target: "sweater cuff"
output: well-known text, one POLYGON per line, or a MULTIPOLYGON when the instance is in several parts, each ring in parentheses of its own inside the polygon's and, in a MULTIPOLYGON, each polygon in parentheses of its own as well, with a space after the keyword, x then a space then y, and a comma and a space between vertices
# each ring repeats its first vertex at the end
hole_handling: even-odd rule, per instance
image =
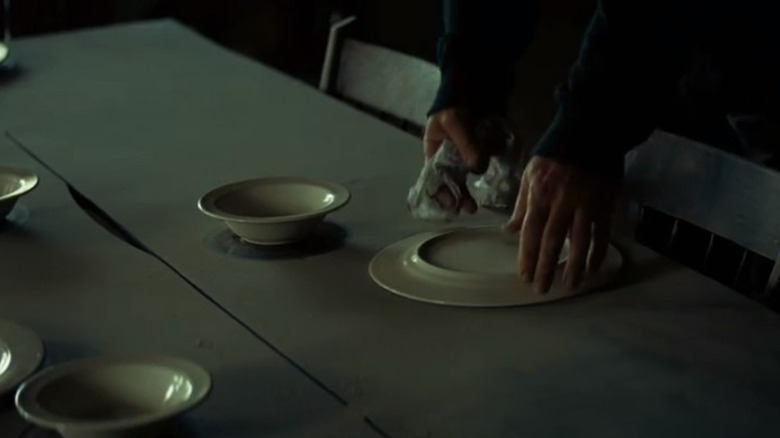
POLYGON ((563 111, 559 110, 552 122, 533 150, 533 155, 549 158, 564 164, 568 164, 587 171, 609 177, 621 178, 623 175, 625 151, 607 131, 612 128, 602 126, 591 118, 572 114, 567 114, 563 111))

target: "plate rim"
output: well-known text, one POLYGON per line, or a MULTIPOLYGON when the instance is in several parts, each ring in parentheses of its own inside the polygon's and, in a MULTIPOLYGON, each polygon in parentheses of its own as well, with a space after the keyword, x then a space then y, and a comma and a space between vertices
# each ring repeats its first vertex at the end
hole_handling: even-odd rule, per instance
MULTIPOLYGON (((559 285, 546 294, 534 294, 532 300, 523 299, 513 300, 500 300, 480 302, 465 300, 445 301, 433 298, 437 294, 421 295, 402 290, 400 283, 424 285, 420 280, 415 278, 412 271, 403 267, 404 261, 407 256, 414 248, 428 240, 452 230, 444 231, 430 231, 417 234, 407 237, 387 246, 374 255, 368 267, 369 275, 376 284, 386 291, 404 298, 426 303, 454 307, 493 308, 527 306, 552 302, 562 300, 592 292, 605 286, 618 278, 619 274, 625 265, 625 256, 611 241, 608 249, 606 262, 612 260, 614 265, 610 268, 605 264, 600 272, 590 281, 586 281, 578 288, 571 291, 559 285), (388 271, 386 263, 394 259, 396 266, 389 275, 382 271, 388 271)), ((484 227, 461 227, 460 229, 471 229, 484 227)), ((507 295, 513 292, 505 290, 501 294, 507 295)), ((446 287, 440 284, 434 287, 446 287)), ((516 294, 520 297, 526 294, 516 294)), ((558 271, 562 272, 560 265, 558 271)))

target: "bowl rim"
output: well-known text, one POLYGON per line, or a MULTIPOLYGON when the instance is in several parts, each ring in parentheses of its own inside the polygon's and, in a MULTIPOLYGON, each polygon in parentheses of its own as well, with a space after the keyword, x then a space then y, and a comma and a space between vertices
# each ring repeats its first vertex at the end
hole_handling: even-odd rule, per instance
POLYGON ((0 202, 17 198, 28 193, 37 187, 39 180, 38 175, 31 171, 21 168, 0 166, 0 175, 9 175, 16 178, 17 180, 22 182, 21 186, 15 190, 5 194, 0 194, 0 202))
POLYGON ((39 369, 45 356, 45 346, 39 335, 28 327, 9 320, 0 319, 0 352, 4 344, 6 351, 10 352, 10 360, 4 370, 0 375, 0 398, 12 394, 23 381, 39 369))
POLYGON ((345 206, 351 198, 351 194, 347 188, 338 183, 320 178, 298 177, 285 177, 273 176, 248 179, 227 184, 216 188, 203 195, 198 201, 198 208, 206 215, 215 218, 234 222, 263 224, 286 223, 321 217, 333 212, 345 206), (222 197, 239 189, 255 185, 275 184, 294 183, 314 186, 325 189, 335 196, 333 202, 322 208, 308 212, 290 215, 266 217, 239 215, 226 212, 216 206, 216 202, 222 197))
POLYGON ((160 355, 128 355, 124 356, 98 357, 70 361, 55 365, 32 376, 21 385, 16 392, 15 403, 17 410, 24 419, 36 425, 60 431, 64 430, 99 431, 131 429, 156 423, 173 417, 194 408, 203 401, 210 392, 212 387, 211 376, 205 368, 191 361, 176 357, 160 355), (191 397, 183 402, 150 414, 136 416, 123 419, 94 421, 75 419, 49 412, 37 402, 39 393, 51 383, 67 375, 90 368, 119 365, 134 365, 144 365, 162 366, 187 375, 193 388, 191 397))

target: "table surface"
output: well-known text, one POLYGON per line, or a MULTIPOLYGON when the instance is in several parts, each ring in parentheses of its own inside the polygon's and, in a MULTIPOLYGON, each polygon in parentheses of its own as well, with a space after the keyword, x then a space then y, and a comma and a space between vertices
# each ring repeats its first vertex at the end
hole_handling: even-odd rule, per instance
MULTIPOLYGON (((548 305, 490 310, 441 307, 413 302, 388 294, 372 283, 366 271, 369 260, 382 247, 433 226, 411 220, 404 204, 406 190, 418 172, 421 159, 419 141, 271 69, 220 48, 171 21, 160 21, 21 40, 15 49, 25 70, 2 88, 0 103, 9 136, 53 169, 215 303, 324 384, 345 405, 367 417, 389 436, 426 437, 615 435, 620 436, 758 436, 775 429, 780 396, 780 317, 721 285, 628 242, 624 247, 628 262, 625 276, 610 290, 548 305), (343 245, 326 252, 274 254, 249 249, 232 240, 222 225, 199 214, 194 203, 206 191, 225 182, 266 175, 302 175, 329 178, 345 184, 354 194, 350 204, 331 218, 348 235, 343 245)), ((498 223, 502 217, 485 213, 463 220, 468 224, 498 223)))
MULTIPOLYGON (((40 185, 17 206, 0 232, 0 318, 13 320, 34 330, 42 337, 46 348, 46 365, 97 355, 112 354, 158 354, 179 356, 200 363, 213 375, 213 390, 204 403, 187 416, 191 436, 256 437, 260 430, 264 436, 293 437, 328 436, 377 437, 360 414, 346 406, 202 295, 155 258, 124 243, 98 225, 74 203, 65 184, 4 137, 0 137, 2 164, 34 170, 41 179, 40 185)), ((11 438, 27 429, 7 399, 0 402, 0 436, 11 438)))

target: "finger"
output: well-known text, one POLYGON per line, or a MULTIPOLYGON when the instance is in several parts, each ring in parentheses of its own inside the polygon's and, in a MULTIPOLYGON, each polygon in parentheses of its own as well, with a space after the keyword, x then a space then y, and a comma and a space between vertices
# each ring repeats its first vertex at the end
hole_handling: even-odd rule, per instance
POLYGON ((434 197, 437 202, 442 208, 449 209, 454 207, 455 201, 451 192, 445 187, 441 187, 436 193, 434 197))
POLYGON ((597 220, 593 225, 593 242, 588 259, 587 266, 588 272, 593 273, 598 272, 605 258, 609 244, 610 228, 610 215, 606 215, 597 220))
POLYGON ((470 214, 472 214, 476 212, 478 208, 475 200, 469 194, 464 194, 460 207, 462 210, 470 214))
POLYGON ((541 246, 542 237, 549 214, 548 206, 545 200, 532 196, 529 192, 525 213, 520 232, 520 242, 518 268, 521 278, 528 282, 534 281, 534 275, 541 246))
POLYGON ((573 213, 567 205, 558 200, 552 210, 544 230, 539 257, 538 264, 534 276, 534 280, 536 291, 540 293, 544 293, 548 292, 553 282, 558 266, 558 261, 561 250, 572 223, 573 217, 573 213))
POLYGON ((425 160, 433 158, 441 146, 444 139, 444 132, 436 116, 430 116, 427 122, 423 139, 425 160))
POLYGON ((523 177, 516 201, 514 210, 512 215, 508 221, 503 227, 505 232, 515 233, 521 230, 526 213, 528 197, 528 185, 525 180, 523 177))
POLYGON ((483 173, 487 163, 483 163, 479 151, 476 140, 470 131, 470 126, 467 120, 462 116, 455 112, 450 112, 441 118, 441 127, 448 137, 455 145, 462 159, 469 169, 476 173, 483 173))
POLYGON ((591 222, 584 212, 579 211, 575 214, 570 235, 570 249, 564 273, 564 280, 569 288, 574 289, 579 286, 586 263, 591 242, 591 222))

